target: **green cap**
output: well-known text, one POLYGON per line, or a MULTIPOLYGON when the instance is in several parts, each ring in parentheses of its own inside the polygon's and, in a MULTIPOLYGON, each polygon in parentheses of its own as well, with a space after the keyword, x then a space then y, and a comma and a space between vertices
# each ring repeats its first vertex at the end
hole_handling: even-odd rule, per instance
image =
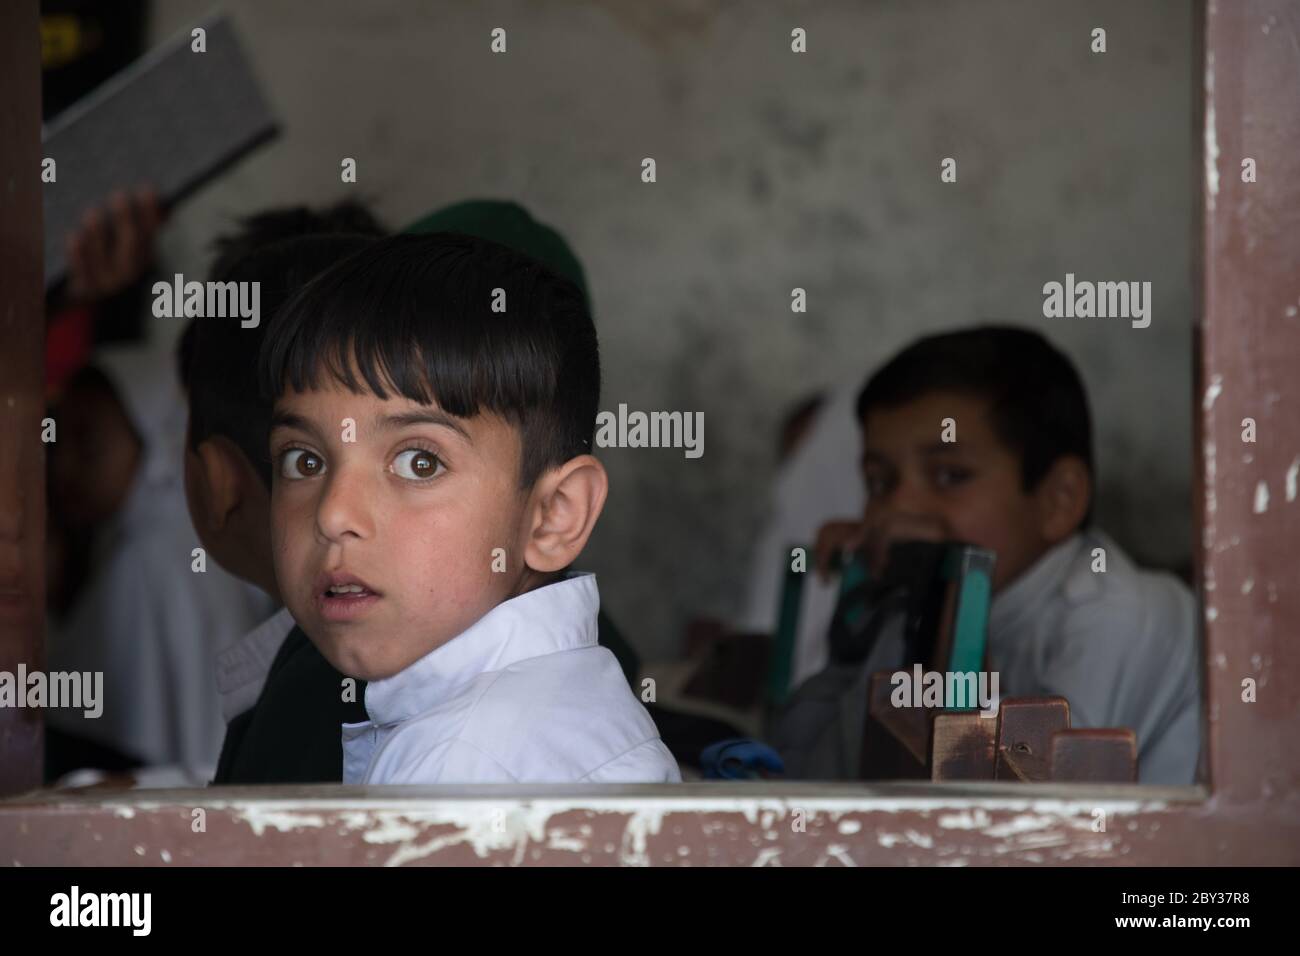
POLYGON ((575 283, 590 306, 590 299, 582 265, 564 238, 552 228, 536 220, 521 206, 515 202, 496 200, 466 200, 444 207, 422 218, 404 229, 404 233, 419 234, 437 232, 451 232, 469 235, 495 242, 535 258, 557 274, 575 283))

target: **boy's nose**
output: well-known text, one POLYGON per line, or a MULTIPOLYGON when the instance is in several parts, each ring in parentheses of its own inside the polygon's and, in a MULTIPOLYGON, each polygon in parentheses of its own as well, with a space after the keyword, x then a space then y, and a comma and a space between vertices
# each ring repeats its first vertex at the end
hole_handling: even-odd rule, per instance
POLYGON ((317 509, 317 525, 319 533, 329 541, 338 541, 349 535, 362 538, 369 537, 372 530, 367 503, 369 490, 363 475, 337 467, 326 479, 326 485, 317 509))
POLYGON ((891 511, 914 516, 922 516, 935 513, 930 493, 921 483, 913 481, 902 481, 896 486, 888 500, 888 505, 891 511))

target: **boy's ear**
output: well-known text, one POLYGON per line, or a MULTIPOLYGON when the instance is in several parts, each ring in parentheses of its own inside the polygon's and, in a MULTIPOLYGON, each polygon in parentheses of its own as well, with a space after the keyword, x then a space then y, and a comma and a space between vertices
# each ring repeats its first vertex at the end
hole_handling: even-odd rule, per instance
POLYGON ((232 515, 241 505, 245 496, 244 482, 246 478, 243 453, 234 442, 221 435, 214 435, 200 442, 196 454, 198 466, 196 477, 201 491, 201 517, 210 532, 220 532, 224 530, 232 515))
POLYGON ((1092 494, 1092 483, 1087 467, 1079 456, 1067 455, 1056 459, 1034 493, 1038 503, 1040 529, 1043 536, 1050 544, 1055 544, 1067 538, 1079 528, 1088 512, 1092 494))
POLYGON ((580 455, 540 476, 532 494, 533 503, 532 524, 524 553, 525 564, 533 570, 546 573, 560 571, 572 563, 584 548, 604 505, 608 490, 608 477, 603 465, 593 455, 580 455))

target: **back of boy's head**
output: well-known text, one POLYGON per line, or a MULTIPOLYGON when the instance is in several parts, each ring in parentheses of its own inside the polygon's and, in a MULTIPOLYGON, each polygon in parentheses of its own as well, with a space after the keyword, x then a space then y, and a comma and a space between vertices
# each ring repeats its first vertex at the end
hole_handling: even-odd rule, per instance
POLYGON ((271 464, 267 448, 272 407, 259 393, 257 378, 257 357, 268 330, 275 324, 277 313, 294 293, 331 266, 377 240, 367 235, 326 234, 301 236, 252 248, 211 276, 214 282, 258 282, 260 321, 255 327, 244 328, 239 320, 219 318, 195 318, 185 330, 178 351, 182 382, 187 391, 190 411, 189 446, 192 451, 212 435, 226 436, 245 454, 269 490, 271 483, 271 464))
POLYGON ((544 471, 591 450, 600 391, 600 371, 596 331, 582 291, 535 259, 497 243, 461 234, 398 235, 379 241, 326 272, 286 305, 269 334, 260 356, 260 382, 264 395, 274 400, 288 387, 301 391, 324 387, 329 379, 360 395, 368 390, 381 400, 398 396, 466 418, 490 411, 519 428, 521 439, 521 487, 529 488, 544 471))
POLYGON ((925 337, 907 347, 871 376, 857 399, 857 418, 863 425, 871 409, 896 407, 937 392, 953 392, 987 399, 993 428, 1003 443, 1021 459, 1022 491, 1033 491, 1058 459, 1071 454, 1080 458, 1092 477, 1093 457, 1090 414, 1084 385, 1072 362, 1038 333, 1016 327, 986 326, 925 337))
POLYGON ((320 209, 303 206, 273 208, 242 218, 234 231, 216 238, 212 244, 216 254, 208 273, 213 279, 226 274, 240 261, 251 253, 282 241, 301 237, 345 234, 379 237, 388 231, 361 202, 349 199, 320 209))

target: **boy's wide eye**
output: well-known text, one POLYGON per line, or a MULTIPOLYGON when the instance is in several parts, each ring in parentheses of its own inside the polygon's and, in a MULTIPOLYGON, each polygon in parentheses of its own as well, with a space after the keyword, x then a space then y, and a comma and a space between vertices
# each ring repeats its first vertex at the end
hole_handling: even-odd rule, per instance
POLYGON ((296 480, 319 476, 324 470, 324 462, 320 457, 304 449, 298 448, 289 448, 281 456, 281 464, 280 471, 281 477, 292 480, 296 480))
POLYGON ((970 479, 972 474, 969 469, 958 467, 942 466, 937 468, 934 473, 934 480, 936 485, 942 488, 947 488, 962 484, 970 479))
POLYGON ((886 496, 890 490, 888 476, 877 472, 868 472, 864 477, 864 481, 867 495, 869 499, 882 498, 886 496))
POLYGON ((435 454, 421 449, 409 449, 398 454, 394 460, 392 471, 400 477, 410 480, 421 480, 431 478, 438 474, 443 465, 435 454))

